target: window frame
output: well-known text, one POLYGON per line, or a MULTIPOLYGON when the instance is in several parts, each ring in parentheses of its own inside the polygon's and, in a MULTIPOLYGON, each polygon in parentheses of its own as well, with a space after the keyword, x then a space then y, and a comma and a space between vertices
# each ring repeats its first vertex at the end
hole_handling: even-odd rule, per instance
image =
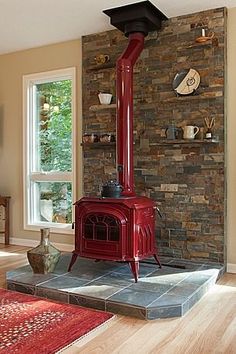
MULTIPOLYGON (((49 227, 52 232, 61 233, 73 233, 72 224, 57 223, 51 222, 44 222, 40 221, 36 222, 32 220, 34 212, 37 208, 35 204, 35 199, 31 190, 31 182, 72 182, 72 200, 76 200, 76 68, 74 67, 67 68, 25 75, 23 75, 23 188, 24 192, 23 201, 23 209, 24 229, 37 231, 43 227, 49 227), (67 80, 71 79, 72 91, 71 109, 72 111, 72 172, 35 172, 34 170, 37 163, 34 158, 37 154, 35 153, 36 145, 33 141, 35 136, 34 131, 35 122, 34 118, 36 115, 34 110, 36 106, 34 103, 34 99, 35 95, 33 91, 36 84, 40 84, 60 80, 67 80)), ((72 221, 74 218, 74 210, 72 207, 72 221)))

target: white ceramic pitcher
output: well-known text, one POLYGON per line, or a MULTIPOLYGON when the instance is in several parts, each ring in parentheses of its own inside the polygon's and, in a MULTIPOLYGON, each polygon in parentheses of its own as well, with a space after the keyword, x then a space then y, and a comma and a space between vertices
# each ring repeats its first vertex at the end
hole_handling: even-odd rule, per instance
POLYGON ((196 134, 199 132, 199 127, 195 126, 189 126, 191 125, 183 127, 183 138, 186 139, 194 139, 196 134))

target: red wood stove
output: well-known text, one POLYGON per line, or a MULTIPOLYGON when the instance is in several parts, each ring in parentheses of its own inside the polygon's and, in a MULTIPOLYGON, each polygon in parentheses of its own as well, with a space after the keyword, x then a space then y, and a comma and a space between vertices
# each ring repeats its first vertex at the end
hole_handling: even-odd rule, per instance
POLYGON ((161 268, 155 244, 155 203, 149 198, 135 195, 134 186, 133 163, 133 67, 144 46, 144 38, 149 31, 159 29, 161 25, 161 21, 167 19, 162 13, 148 1, 138 3, 104 11, 111 19, 111 24, 123 31, 128 38, 128 46, 118 59, 116 65, 116 71, 117 81, 116 85, 117 107, 117 160, 118 180, 123 189, 122 194, 119 198, 85 197, 75 203, 75 247, 69 267, 69 272, 77 257, 81 256, 98 260, 108 260, 129 262, 136 283, 138 281, 139 261, 153 255, 161 268))

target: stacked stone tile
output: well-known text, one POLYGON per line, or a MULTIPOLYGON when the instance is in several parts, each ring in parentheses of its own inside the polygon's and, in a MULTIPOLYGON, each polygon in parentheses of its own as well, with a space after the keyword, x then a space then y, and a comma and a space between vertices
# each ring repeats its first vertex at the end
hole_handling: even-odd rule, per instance
MULTIPOLYGON (((156 228, 158 246, 161 254, 179 258, 207 260, 217 262, 225 262, 225 235, 224 231, 225 217, 225 164, 224 145, 225 93, 226 9, 222 8, 168 19, 164 24, 160 32, 151 32, 145 40, 145 47, 135 66, 134 73, 134 87, 135 187, 137 194, 144 194, 156 201, 163 215, 163 220, 157 217, 156 228), (174 144, 166 143, 165 132, 168 125, 173 123, 178 127, 186 125, 196 125, 204 128, 204 117, 215 118, 214 136, 218 139, 218 143, 199 143, 193 142, 174 144), (200 87, 194 96, 176 97, 172 87, 172 82, 176 73, 185 68, 194 68, 200 73, 201 79, 200 87), (201 45, 195 42, 196 37, 201 36, 201 27, 207 27, 208 34, 214 32, 214 39, 201 45)), ((115 133, 116 110, 112 108, 92 110, 91 106, 99 104, 97 95, 99 91, 109 92, 113 94, 113 102, 115 102, 115 62, 127 44, 127 40, 121 32, 114 30, 83 37, 83 132, 101 135, 107 132, 115 133), (99 54, 108 54, 111 60, 103 65, 97 65, 94 59, 99 54)), ((116 176, 115 163, 116 155, 114 146, 92 145, 84 147, 84 195, 99 195, 102 183, 107 180, 116 176)))

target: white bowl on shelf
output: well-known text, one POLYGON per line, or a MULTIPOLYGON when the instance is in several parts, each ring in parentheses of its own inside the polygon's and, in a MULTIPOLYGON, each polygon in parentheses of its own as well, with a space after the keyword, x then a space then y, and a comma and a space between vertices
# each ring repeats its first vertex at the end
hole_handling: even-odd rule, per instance
POLYGON ((112 98, 112 94, 108 93, 99 93, 98 96, 100 103, 101 104, 109 105, 111 102, 112 98))

